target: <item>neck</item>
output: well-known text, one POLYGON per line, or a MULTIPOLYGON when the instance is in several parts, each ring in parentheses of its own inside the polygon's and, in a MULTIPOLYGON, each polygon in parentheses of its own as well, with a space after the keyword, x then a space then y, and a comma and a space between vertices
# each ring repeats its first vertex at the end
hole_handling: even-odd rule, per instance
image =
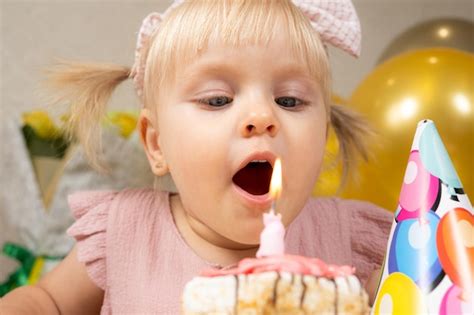
POLYGON ((181 235, 186 242, 198 256, 207 261, 224 267, 235 264, 242 259, 248 257, 254 257, 258 249, 258 245, 248 245, 235 242, 221 235, 190 215, 184 208, 179 195, 170 195, 170 202, 171 212, 176 225, 181 235))

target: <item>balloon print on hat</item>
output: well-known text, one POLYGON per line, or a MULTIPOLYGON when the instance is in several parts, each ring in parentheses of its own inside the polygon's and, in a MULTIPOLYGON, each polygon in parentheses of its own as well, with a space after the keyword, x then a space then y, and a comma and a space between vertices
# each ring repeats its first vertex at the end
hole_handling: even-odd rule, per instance
POLYGON ((417 151, 412 151, 410 155, 408 164, 406 170, 399 199, 399 202, 401 209, 396 215, 396 220, 400 221, 411 218, 419 218, 421 213, 425 213, 430 210, 435 210, 439 201, 440 193, 438 178, 430 174, 425 168, 420 157, 420 153, 417 151))
POLYGON ((439 256, 442 266, 444 270, 453 283, 462 289, 465 296, 473 293, 474 287, 474 216, 467 210, 463 208, 456 208, 449 211, 440 221, 437 233, 436 239, 439 256))
POLYGON ((424 291, 431 291, 442 279, 444 275, 438 256, 436 245, 436 233, 439 221, 439 217, 435 213, 430 211, 425 214, 422 218, 404 220, 398 223, 395 229, 389 253, 389 273, 400 272, 406 275, 416 283, 424 291))
POLYGON ((374 314, 419 314, 426 313, 427 310, 422 293, 414 282, 407 276, 402 273, 396 272, 389 275, 380 288, 374 306, 374 314))
POLYGON ((440 315, 463 314, 467 314, 472 313, 473 302, 473 296, 465 296, 460 288, 454 285, 448 289, 442 300, 439 312, 440 315))

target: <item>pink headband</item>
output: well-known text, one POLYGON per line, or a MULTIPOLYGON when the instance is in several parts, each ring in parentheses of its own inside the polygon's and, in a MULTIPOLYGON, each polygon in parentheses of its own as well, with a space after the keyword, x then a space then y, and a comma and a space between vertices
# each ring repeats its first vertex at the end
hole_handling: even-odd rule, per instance
MULTIPOLYGON (((356 12, 351 0, 291 0, 295 5, 300 8, 305 15, 309 18, 312 26, 320 35, 323 42, 334 46, 343 50, 356 57, 360 56, 360 48, 361 36, 360 23, 356 12)), ((144 71, 149 39, 167 13, 185 1, 186 0, 174 0, 173 4, 162 14, 154 12, 148 15, 143 21, 140 29, 138 35, 137 45, 135 53, 135 61, 130 75, 133 79, 138 96, 141 98, 143 91, 144 71)))

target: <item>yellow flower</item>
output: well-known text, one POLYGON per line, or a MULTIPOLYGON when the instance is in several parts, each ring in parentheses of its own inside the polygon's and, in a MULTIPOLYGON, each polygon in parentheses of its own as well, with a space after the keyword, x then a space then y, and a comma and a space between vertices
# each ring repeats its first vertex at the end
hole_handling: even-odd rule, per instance
POLYGON ((60 135, 60 131, 55 125, 53 121, 46 112, 39 110, 23 113, 22 117, 23 119, 23 123, 31 127, 39 137, 46 139, 54 139, 60 135))
POLYGON ((125 112, 113 112, 109 113, 108 117, 111 123, 119 128, 120 135, 125 138, 127 138, 132 134, 136 127, 138 118, 136 114, 129 113, 125 112))

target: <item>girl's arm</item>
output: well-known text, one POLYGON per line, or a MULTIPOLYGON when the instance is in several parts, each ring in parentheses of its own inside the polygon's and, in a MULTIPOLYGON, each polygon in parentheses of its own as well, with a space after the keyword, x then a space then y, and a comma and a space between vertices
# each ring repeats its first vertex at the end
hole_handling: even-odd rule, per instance
POLYGON ((12 291, 0 300, 0 314, 4 315, 37 314, 99 314, 103 300, 104 294, 103 290, 96 286, 89 277, 86 272, 86 266, 77 260, 77 248, 75 246, 65 259, 56 267, 35 285, 22 287, 12 291))

